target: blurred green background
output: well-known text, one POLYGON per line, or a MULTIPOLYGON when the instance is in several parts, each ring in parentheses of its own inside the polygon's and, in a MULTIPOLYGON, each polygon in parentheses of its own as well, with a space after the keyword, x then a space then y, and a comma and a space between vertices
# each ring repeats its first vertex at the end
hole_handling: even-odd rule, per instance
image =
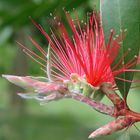
MULTIPOLYGON (((88 135, 94 130, 112 120, 112 118, 99 113, 94 110, 88 106, 84 104, 68 99, 63 100, 56 102, 52 102, 46 105, 41 106, 39 103, 33 100, 24 100, 17 96, 15 93, 23 91, 23 90, 9 83, 4 79, 0 78, 0 140, 87 140, 88 135)), ((63 7, 67 10, 71 10, 70 11, 73 16, 73 8, 75 8, 81 20, 85 20, 87 11, 92 11, 95 7, 99 8, 99 0, 0 0, 0 75, 3 74, 29 75, 38 76, 45 76, 39 65, 24 54, 21 49, 17 46, 16 40, 35 51, 35 49, 28 39, 28 35, 31 35, 36 41, 40 42, 41 46, 45 49, 47 48, 47 42, 43 36, 39 33, 32 23, 29 17, 31 17, 37 22, 43 26, 48 33, 50 27, 48 21, 50 13, 56 14, 60 16, 65 23, 66 23, 63 7)), ((133 127, 125 131, 125 130, 118 133, 112 134, 114 135, 97 138, 97 140, 119 140, 124 139, 120 136, 127 137, 130 132, 131 139, 139 140, 140 136, 139 132, 133 127)), ((138 89, 136 90, 132 90, 133 94, 132 96, 131 92, 128 99, 131 104, 129 104, 134 110, 140 112, 139 99, 140 97, 138 89)), ((107 103, 109 102, 106 99, 103 100, 107 103)), ((65 24, 68 29, 70 27, 65 24)), ((137 125, 139 128, 140 126, 138 123, 137 125)))

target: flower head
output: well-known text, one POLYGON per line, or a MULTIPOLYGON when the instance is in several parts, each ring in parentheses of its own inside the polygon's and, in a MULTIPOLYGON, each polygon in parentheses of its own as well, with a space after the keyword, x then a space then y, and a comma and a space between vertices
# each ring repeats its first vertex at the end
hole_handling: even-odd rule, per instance
MULTIPOLYGON (((133 82, 128 80, 117 77, 118 74, 122 72, 130 71, 134 72, 130 68, 137 63, 138 59, 132 58, 127 64, 123 64, 120 68, 120 65, 129 51, 129 49, 125 52, 118 62, 111 68, 112 63, 113 63, 120 48, 120 44, 124 37, 124 33, 121 31, 119 35, 115 38, 113 38, 113 30, 110 31, 110 36, 107 45, 105 45, 105 41, 104 36, 102 25, 98 20, 99 15, 94 12, 88 16, 87 22, 83 29, 77 16, 75 20, 71 19, 69 12, 66 12, 66 16, 69 23, 70 27, 73 32, 73 36, 71 37, 69 36, 63 23, 58 17, 54 17, 53 20, 56 26, 51 29, 52 36, 50 37, 41 26, 37 24, 32 20, 35 25, 47 39, 49 42, 51 51, 49 51, 48 67, 47 71, 49 71, 48 77, 53 81, 59 80, 61 81, 70 80, 72 74, 77 74, 81 78, 94 87, 99 87, 103 83, 108 82, 114 85, 115 83, 114 79, 123 80, 129 82, 133 82)), ((46 54, 42 48, 31 38, 30 39, 32 42, 42 53, 46 58, 46 54)))

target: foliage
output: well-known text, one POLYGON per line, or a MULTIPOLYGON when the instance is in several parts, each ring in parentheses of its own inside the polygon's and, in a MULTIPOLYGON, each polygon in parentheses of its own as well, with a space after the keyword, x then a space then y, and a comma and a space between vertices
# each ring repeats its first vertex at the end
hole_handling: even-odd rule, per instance
MULTIPOLYGON (((116 0, 110 0, 112 1, 106 0, 101 0, 101 9, 102 17, 104 28, 106 40, 108 40, 109 34, 110 29, 114 29, 115 33, 115 35, 119 34, 120 30, 127 30, 127 31, 124 35, 124 40, 123 40, 119 54, 116 60, 116 62, 119 61, 119 60, 124 53, 130 48, 131 50, 124 59, 124 64, 134 57, 136 56, 134 55, 138 56, 140 45, 140 15, 139 17, 140 5, 139 6, 140 1, 139 0, 135 0, 135 2, 132 0, 122 0, 124 1, 116 0)), ((123 97, 127 98, 126 97, 129 91, 131 84, 131 82, 127 82, 121 81, 116 80, 117 84, 118 87, 123 97)), ((133 73, 125 72, 123 73, 121 73, 120 76, 121 77, 125 79, 132 80, 133 78, 133 73)))

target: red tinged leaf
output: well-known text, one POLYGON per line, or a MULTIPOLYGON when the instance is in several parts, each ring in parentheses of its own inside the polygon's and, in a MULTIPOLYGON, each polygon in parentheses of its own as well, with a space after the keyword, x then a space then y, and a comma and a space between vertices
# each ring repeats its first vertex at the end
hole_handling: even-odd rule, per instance
POLYGON ((22 77, 22 76, 7 75, 3 75, 4 79, 5 78, 12 83, 25 89, 32 92, 39 93, 49 93, 60 90, 60 88, 63 86, 61 85, 56 83, 48 82, 42 82, 38 80, 34 80, 36 79, 29 76, 22 77))

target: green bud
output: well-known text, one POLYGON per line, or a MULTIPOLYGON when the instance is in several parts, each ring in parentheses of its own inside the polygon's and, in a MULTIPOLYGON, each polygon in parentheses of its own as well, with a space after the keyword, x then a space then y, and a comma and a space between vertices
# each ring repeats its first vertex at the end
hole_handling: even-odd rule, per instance
POLYGON ((83 87, 83 94, 88 97, 90 97, 94 90, 89 84, 84 84, 83 87))
POLYGON ((95 90, 92 96, 92 100, 93 99, 96 101, 101 101, 103 98, 105 94, 99 89, 97 90, 95 90))

